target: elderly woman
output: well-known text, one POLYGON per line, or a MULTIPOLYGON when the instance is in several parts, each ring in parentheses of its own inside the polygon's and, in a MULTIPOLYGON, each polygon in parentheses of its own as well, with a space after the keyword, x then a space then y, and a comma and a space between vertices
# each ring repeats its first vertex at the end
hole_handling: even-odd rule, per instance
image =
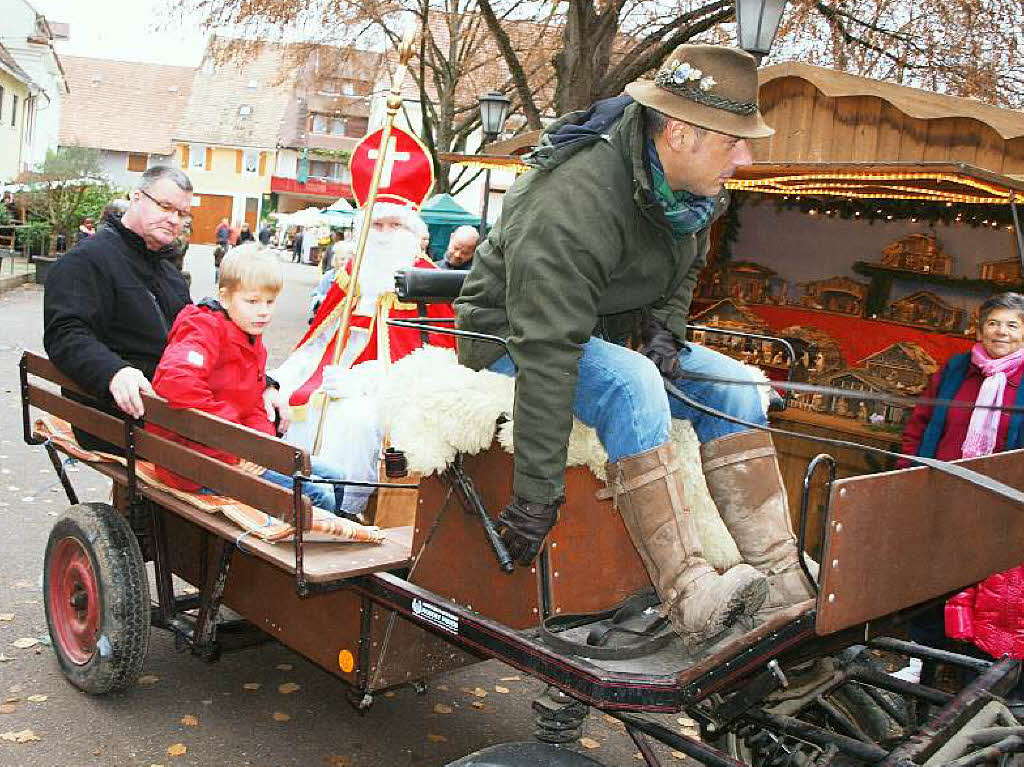
MULTIPOLYGON (((952 357, 932 380, 925 397, 971 402, 977 405, 1024 405, 1024 387, 1020 386, 1024 364, 1024 294, 1004 293, 989 298, 980 306, 977 342, 970 352, 952 357)), ((941 613, 924 613, 911 627, 911 638, 928 645, 941 645, 945 637, 969 641, 992 657, 1010 656, 1024 659, 1024 565, 992 576, 956 595, 945 606, 943 625, 941 613)), ((981 456, 1022 447, 1024 414, 990 409, 920 405, 915 408, 903 436, 903 453, 948 460, 981 456)), ((909 461, 901 461, 900 468, 909 465, 909 461)))

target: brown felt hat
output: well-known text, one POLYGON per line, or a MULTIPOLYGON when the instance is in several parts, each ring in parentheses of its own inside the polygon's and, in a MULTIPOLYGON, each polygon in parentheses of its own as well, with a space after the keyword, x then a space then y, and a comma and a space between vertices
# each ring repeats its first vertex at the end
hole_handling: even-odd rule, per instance
POLYGON ((753 56, 740 49, 725 45, 679 45, 668 58, 653 80, 637 80, 626 86, 626 93, 639 103, 679 120, 720 133, 743 138, 761 138, 771 136, 775 131, 765 123, 758 109, 758 87, 757 62, 753 56))

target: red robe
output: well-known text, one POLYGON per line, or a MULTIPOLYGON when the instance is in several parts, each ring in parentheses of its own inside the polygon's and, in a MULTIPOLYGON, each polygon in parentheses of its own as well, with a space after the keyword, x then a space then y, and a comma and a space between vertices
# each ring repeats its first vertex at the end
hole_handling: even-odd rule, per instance
MULTIPOLYGON (((427 344, 445 348, 455 348, 455 336, 425 332, 414 328, 388 327, 385 337, 380 337, 380 327, 388 319, 409 319, 425 316, 441 320, 454 318, 454 311, 450 303, 431 303, 427 304, 405 303, 398 300, 393 293, 384 293, 378 299, 376 312, 371 316, 358 314, 353 310, 351 326, 369 329, 369 336, 363 348, 354 359, 353 366, 378 358, 378 351, 383 345, 392 363, 427 344)), ((297 351, 326 328, 340 321, 346 289, 350 282, 351 263, 340 280, 334 280, 308 331, 298 343, 293 351, 297 351)), ((290 395, 289 404, 293 407, 304 407, 310 397, 321 385, 323 368, 332 363, 337 335, 328 345, 314 373, 290 395)), ((438 268, 429 260, 420 256, 412 266, 419 268, 438 268)), ((453 322, 438 322, 438 326, 455 328, 453 322)))

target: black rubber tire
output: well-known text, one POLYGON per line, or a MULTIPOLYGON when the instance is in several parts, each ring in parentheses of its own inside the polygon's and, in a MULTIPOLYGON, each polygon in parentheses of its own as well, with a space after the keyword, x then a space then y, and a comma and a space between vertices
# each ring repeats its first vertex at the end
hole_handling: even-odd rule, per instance
POLYGON ((150 630, 150 598, 147 572, 137 539, 126 519, 107 503, 84 503, 69 507, 51 530, 45 553, 43 591, 48 628, 58 662, 64 674, 73 685, 90 694, 100 695, 126 688, 134 683, 142 669, 148 649, 150 630), (96 631, 95 649, 85 662, 77 662, 68 655, 54 620, 60 620, 60 609, 51 604, 51 564, 55 565, 54 550, 75 544, 83 551, 95 577, 99 602, 96 631))

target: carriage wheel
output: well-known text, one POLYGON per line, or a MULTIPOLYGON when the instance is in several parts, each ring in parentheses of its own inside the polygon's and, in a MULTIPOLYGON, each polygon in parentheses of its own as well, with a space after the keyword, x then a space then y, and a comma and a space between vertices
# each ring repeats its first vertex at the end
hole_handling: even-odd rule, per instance
POLYGON ((70 507, 51 530, 45 554, 43 591, 48 628, 61 669, 72 684, 90 694, 102 694, 131 685, 140 673, 148 647, 150 619, 150 601, 147 575, 137 539, 125 519, 107 504, 87 503, 70 507))

